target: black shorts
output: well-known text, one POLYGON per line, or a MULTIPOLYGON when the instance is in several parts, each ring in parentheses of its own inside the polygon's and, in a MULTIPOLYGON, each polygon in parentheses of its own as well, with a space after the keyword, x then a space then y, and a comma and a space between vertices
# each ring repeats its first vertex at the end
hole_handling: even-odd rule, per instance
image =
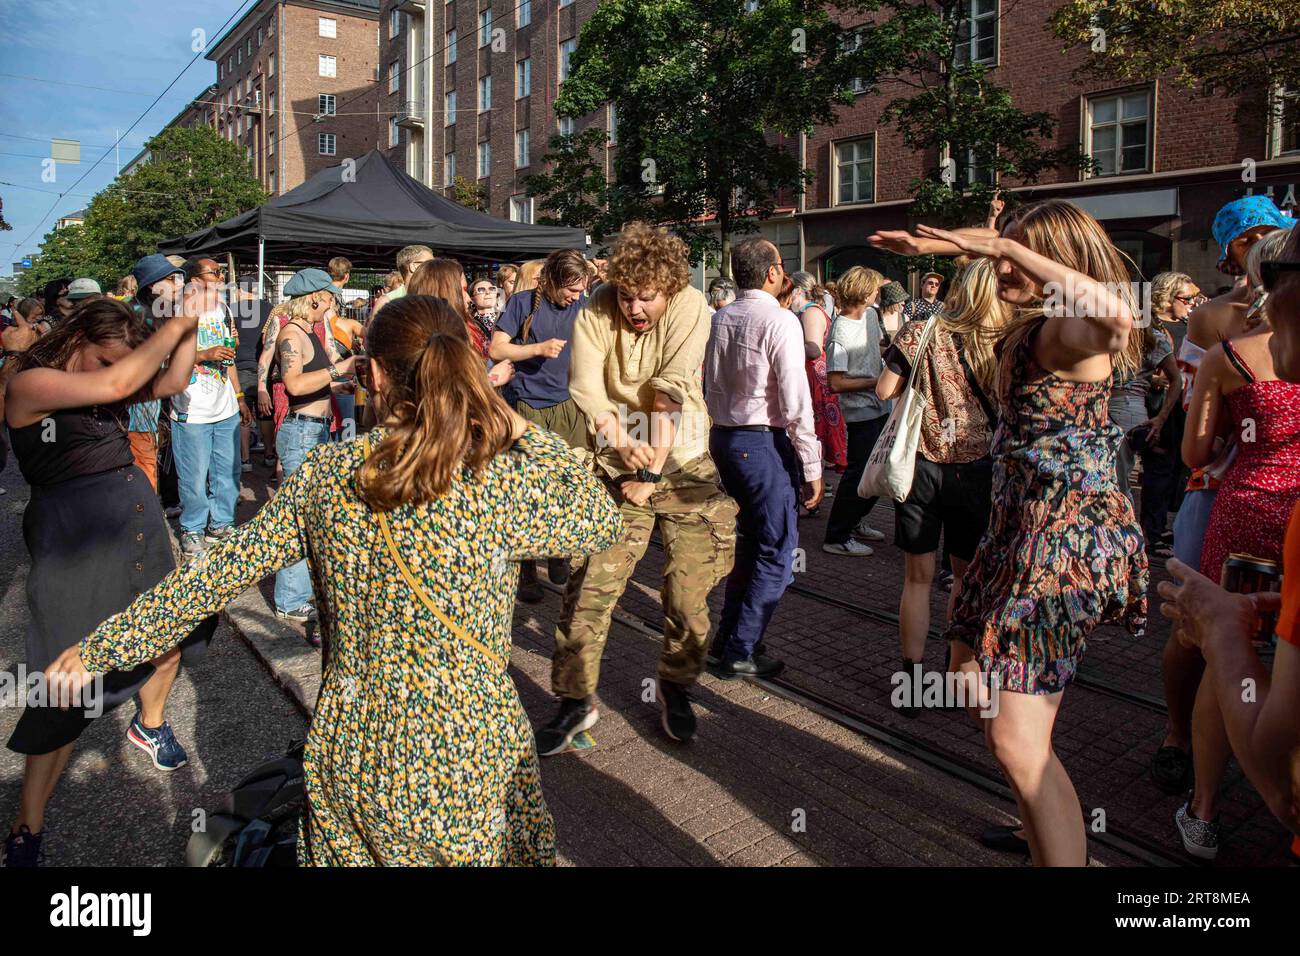
POLYGON ((895 544, 908 555, 937 552, 942 534, 948 553, 961 560, 970 561, 988 525, 991 507, 992 460, 988 457, 961 464, 936 464, 918 454, 912 487, 907 500, 895 506, 896 523, 895 544))

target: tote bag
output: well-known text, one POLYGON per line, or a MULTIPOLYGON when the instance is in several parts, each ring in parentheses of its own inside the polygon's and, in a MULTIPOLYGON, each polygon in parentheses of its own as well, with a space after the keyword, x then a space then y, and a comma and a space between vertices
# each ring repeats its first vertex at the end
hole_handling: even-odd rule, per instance
POLYGON ((938 320, 937 314, 927 321, 915 355, 903 394, 895 406, 870 455, 857 489, 861 498, 888 497, 901 503, 908 497, 912 485, 923 417, 930 400, 913 387, 918 368, 922 365, 938 320))

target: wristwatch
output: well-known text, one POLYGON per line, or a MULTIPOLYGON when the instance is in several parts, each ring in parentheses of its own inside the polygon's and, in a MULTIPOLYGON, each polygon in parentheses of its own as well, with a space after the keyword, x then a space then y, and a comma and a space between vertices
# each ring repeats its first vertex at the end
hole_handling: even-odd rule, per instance
POLYGON ((639 482, 656 483, 660 482, 663 478, 662 474, 654 472, 644 468, 640 468, 636 470, 635 475, 639 482))

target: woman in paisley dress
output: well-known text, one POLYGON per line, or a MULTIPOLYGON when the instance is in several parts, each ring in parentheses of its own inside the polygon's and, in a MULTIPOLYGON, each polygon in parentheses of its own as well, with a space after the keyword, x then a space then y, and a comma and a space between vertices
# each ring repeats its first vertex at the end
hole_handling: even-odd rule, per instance
POLYGON ((542 794, 532 731, 507 670, 519 559, 541 556, 584 557, 612 546, 622 532, 619 513, 600 483, 575 459, 562 439, 519 418, 490 388, 481 358, 469 345, 462 316, 441 298, 409 295, 385 305, 368 326, 372 381, 387 413, 383 426, 352 442, 320 444, 253 519, 110 619, 49 667, 74 688, 90 674, 130 666, 165 653, 195 624, 263 577, 306 556, 309 562, 328 654, 303 764, 308 803, 301 826, 299 861, 305 865, 551 865, 555 857, 553 823, 542 794))
POLYGON ((1052 731, 1065 688, 1075 676, 1089 634, 1099 625, 1120 622, 1139 635, 1146 621, 1147 558, 1130 500, 1116 484, 1114 455, 1120 432, 1107 417, 1111 375, 1138 367, 1140 336, 1129 335, 1136 312, 1123 260, 1095 219, 1067 201, 1050 200, 1021 207, 1001 228, 946 231, 919 226, 919 239, 880 233, 878 244, 904 252, 911 246, 933 254, 972 254, 996 259, 999 297, 1018 313, 999 342, 997 404, 1001 423, 993 439, 993 499, 990 523, 966 575, 947 633, 954 667, 984 674, 994 694, 983 711, 986 742, 1015 792, 1028 849, 1036 865, 1087 865, 1087 840, 1078 796, 1052 745, 1052 731))

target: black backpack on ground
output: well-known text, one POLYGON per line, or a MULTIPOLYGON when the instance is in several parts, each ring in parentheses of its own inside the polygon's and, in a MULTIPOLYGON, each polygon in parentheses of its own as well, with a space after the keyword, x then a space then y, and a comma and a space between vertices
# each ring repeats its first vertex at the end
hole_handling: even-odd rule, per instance
POLYGON ((191 836, 185 852, 186 865, 198 867, 295 867, 299 823, 305 804, 305 790, 303 776, 303 752, 306 741, 298 741, 291 746, 284 756, 262 764, 223 798, 218 808, 208 813, 202 829, 191 836))

